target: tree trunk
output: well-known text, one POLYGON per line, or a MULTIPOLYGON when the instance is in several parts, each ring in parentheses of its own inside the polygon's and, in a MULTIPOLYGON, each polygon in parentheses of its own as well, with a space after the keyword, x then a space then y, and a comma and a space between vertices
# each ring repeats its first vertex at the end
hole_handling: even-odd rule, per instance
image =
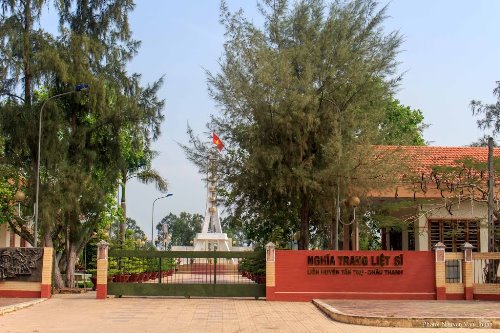
MULTIPOLYGON (((56 287, 60 289, 64 287, 64 282, 61 275, 59 267, 59 263, 60 255, 58 255, 55 251, 54 254, 54 259, 53 257, 54 263, 54 279, 56 287)), ((46 232, 43 238, 44 240, 44 246, 47 247, 52 247, 53 249, 53 242, 49 232, 46 232)))
POLYGON ((307 250, 309 246, 309 204, 308 200, 307 195, 303 189, 300 192, 300 198, 301 202, 300 211, 300 238, 298 246, 298 250, 307 250))
POLYGON ((67 251, 67 255, 66 276, 66 283, 67 287, 73 287, 74 285, 74 277, 76 261, 77 253, 76 249, 74 244, 70 244, 69 248, 65 251, 67 251))

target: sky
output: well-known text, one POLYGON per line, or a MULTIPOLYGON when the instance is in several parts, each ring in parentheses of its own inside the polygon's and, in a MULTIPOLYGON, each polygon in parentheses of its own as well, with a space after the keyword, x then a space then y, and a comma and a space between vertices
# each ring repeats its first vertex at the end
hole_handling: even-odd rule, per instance
MULTIPOLYGON (((218 71, 218 59, 223 55, 224 29, 219 23, 219 0, 186 0, 182 1, 148 0, 136 0, 136 8, 130 15, 130 23, 134 38, 143 42, 138 54, 128 67, 129 72, 141 73, 144 84, 152 82, 165 74, 165 84, 158 94, 166 100, 165 120, 162 126, 162 135, 153 147, 159 154, 152 164, 169 182, 169 191, 173 196, 158 200, 155 205, 153 218, 152 204, 155 199, 164 195, 156 190, 153 185, 145 185, 132 180, 127 187, 127 216, 136 220, 149 237, 152 220, 156 223, 170 213, 178 214, 183 211, 205 215, 206 189, 196 168, 188 162, 177 143, 188 143, 186 131, 188 122, 196 133, 209 137, 205 125, 209 119, 209 115, 217 112, 217 107, 208 95, 206 74, 207 70, 214 73, 218 71)), ((465 146, 476 140, 484 134, 478 130, 469 106, 471 99, 492 103, 496 101, 492 92, 499 77, 500 55, 500 0, 417 0, 393 0, 389 2, 381 0, 382 5, 388 4, 388 18, 383 26, 388 31, 399 30, 404 37, 402 51, 398 58, 401 63, 399 69, 404 75, 396 96, 402 104, 421 110, 429 127, 424 131, 424 139, 434 146, 465 146)), ((256 5, 256 0, 227 0, 230 9, 234 11, 243 8, 246 16, 257 24, 261 22, 256 5)))

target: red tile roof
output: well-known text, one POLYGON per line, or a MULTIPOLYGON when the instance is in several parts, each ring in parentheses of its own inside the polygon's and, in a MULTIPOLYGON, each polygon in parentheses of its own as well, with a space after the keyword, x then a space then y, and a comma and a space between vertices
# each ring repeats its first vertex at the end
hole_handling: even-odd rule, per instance
MULTIPOLYGON (((399 150, 403 158, 407 159, 410 164, 410 168, 420 173, 430 173, 433 167, 440 166, 457 166, 461 164, 456 161, 468 158, 481 162, 487 162, 488 152, 488 147, 457 147, 435 146, 378 146, 379 149, 386 151, 399 150)), ((494 148, 494 157, 500 157, 500 148, 494 148)))

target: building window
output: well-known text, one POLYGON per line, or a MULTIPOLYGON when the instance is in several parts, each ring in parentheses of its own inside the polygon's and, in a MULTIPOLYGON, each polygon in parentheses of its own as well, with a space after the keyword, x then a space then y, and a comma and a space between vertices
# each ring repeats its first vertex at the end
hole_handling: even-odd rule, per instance
POLYGON ((461 249, 461 245, 467 242, 474 246, 473 251, 479 251, 479 220, 429 220, 429 225, 430 235, 429 240, 431 249, 437 242, 443 243, 446 247, 445 251, 452 252, 459 252, 461 249))

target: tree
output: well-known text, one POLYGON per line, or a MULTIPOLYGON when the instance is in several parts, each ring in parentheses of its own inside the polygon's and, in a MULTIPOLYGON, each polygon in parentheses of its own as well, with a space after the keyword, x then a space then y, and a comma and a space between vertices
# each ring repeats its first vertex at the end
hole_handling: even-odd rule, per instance
POLYGON ((478 128, 483 130, 487 129, 491 129, 493 135, 500 133, 500 81, 496 81, 497 87, 493 91, 493 95, 497 98, 497 102, 493 104, 487 104, 477 100, 472 100, 469 104, 473 114, 480 117, 477 121, 478 128))
MULTIPOLYGON (((126 218, 126 226, 125 241, 126 245, 125 248, 135 248, 137 240, 144 240, 148 239, 145 233, 133 218, 126 218)), ((111 228, 111 237, 112 241, 115 240, 119 240, 120 226, 114 223, 111 228)), ((118 241, 117 243, 113 245, 119 245, 118 241)))
POLYGON ((50 39, 41 29, 36 31, 35 26, 39 21, 42 8, 45 2, 44 0, 1 0, 0 3, 1 14, 0 19, 0 25, 2 28, 0 32, 0 71, 0 96, 7 96, 22 101, 27 112, 31 111, 33 86, 41 80, 42 69, 44 69, 48 61, 52 60, 54 55, 50 50, 51 46, 49 43, 50 39), (20 82, 22 85, 23 92, 22 96, 18 95, 16 89, 20 82))
MULTIPOLYGON (((28 211, 33 207, 35 177, 37 170, 37 131, 39 103, 44 94, 33 94, 46 83, 48 72, 57 70, 54 64, 59 60, 54 39, 38 27, 42 8, 46 1, 42 0, 0 0, 0 7, 0 66, 0 127, 4 141, 2 148, 2 165, 9 170, 10 179, 24 179, 23 184, 16 183, 16 188, 26 192, 28 211)), ((31 243, 33 243, 33 235, 20 218, 16 220, 9 216, 5 220, 13 230, 31 243)))
MULTIPOLYGON (((486 147, 488 146, 488 142, 489 136, 485 135, 484 136, 480 138, 476 141, 470 144, 471 147, 486 147)), ((493 142, 494 147, 498 147, 497 146, 496 142, 493 142)))
MULTIPOLYGON (((209 92, 221 108, 221 114, 213 116, 209 127, 217 132, 227 146, 227 153, 221 161, 221 183, 227 188, 228 200, 241 218, 250 219, 253 224, 273 225, 285 215, 293 214, 291 221, 298 221, 300 232, 299 248, 308 249, 309 237, 325 220, 327 214, 320 214, 315 219, 313 211, 331 211, 332 198, 341 190, 341 197, 375 184, 373 163, 367 161, 385 115, 386 105, 398 78, 395 74, 397 63, 396 58, 402 39, 397 32, 383 33, 382 24, 386 16, 386 8, 378 9, 377 2, 370 0, 327 3, 321 0, 301 1, 293 5, 287 0, 274 1, 265 0, 258 6, 265 22, 261 29, 244 17, 242 11, 232 14, 223 1, 221 8, 221 21, 226 29, 226 40, 219 73, 208 73, 209 92)), ((195 144, 187 156, 199 165, 203 164, 195 144)), ((289 227, 281 227, 284 233, 289 234, 289 227)))
POLYGON ((380 125, 380 137, 379 144, 390 145, 402 145, 421 146, 426 144, 426 143, 423 137, 423 130, 429 126, 423 123, 424 118, 422 112, 418 109, 413 110, 408 106, 402 105, 397 99, 391 98, 387 101, 386 113, 380 125))
MULTIPOLYGON (((60 18, 60 35, 56 38, 39 30, 29 36, 41 36, 29 43, 33 47, 24 53, 14 48, 11 57, 7 45, 17 46, 16 37, 23 34, 22 30, 3 36, 0 52, 4 52, 0 66, 2 96, 8 96, 3 100, 0 123, 6 142, 5 152, 7 163, 20 173, 15 179, 25 178, 27 188, 34 188, 36 165, 38 118, 40 106, 50 96, 70 91, 80 82, 90 83, 91 89, 85 94, 67 95, 47 103, 43 115, 42 158, 40 162, 40 224, 44 245, 56 248, 55 277, 59 288, 64 285, 61 273, 65 272, 68 285, 72 284, 76 259, 94 233, 109 228, 110 221, 118 216, 116 203, 108 201, 114 198, 121 170, 127 159, 125 152, 131 148, 119 138, 127 132, 133 142, 141 142, 142 151, 150 151, 150 144, 159 134, 159 125, 163 119, 161 112, 163 102, 157 95, 162 79, 144 88, 140 83, 140 75, 127 73, 125 65, 136 54, 139 43, 132 39, 128 23, 128 14, 134 7, 132 0, 94 0, 76 1, 68 0, 56 2, 60 18), (31 61, 35 63, 24 74, 30 74, 32 79, 26 86, 30 98, 15 96, 16 87, 10 84, 21 71, 18 64, 31 61)), ((8 8, 18 16, 5 19, 7 23, 37 18, 40 12, 35 10, 44 1, 3 1, 2 9, 8 8), (33 12, 17 10, 26 4, 33 12)), ((33 239, 28 229, 24 235, 21 221, 14 221, 14 230, 28 240, 33 239)), ((28 192, 28 201, 33 201, 33 193, 28 192)))
POLYGON ((124 128, 120 133, 120 143, 122 155, 122 163, 120 168, 121 192, 121 206, 123 214, 122 220, 120 224, 120 229, 119 238, 122 243, 125 239, 126 203, 126 184, 131 178, 136 178, 141 182, 145 184, 154 183, 159 191, 166 192, 168 187, 167 181, 155 170, 151 168, 152 159, 157 155, 150 148, 151 142, 157 139, 160 133, 160 129, 159 125, 164 118, 160 111, 164 108, 165 101, 157 98, 157 93, 163 82, 163 77, 143 90, 138 84, 133 96, 138 100, 130 105, 140 110, 134 113, 138 115, 133 127, 124 128))
POLYGON ((169 247, 172 245, 181 246, 190 246, 197 233, 201 232, 204 217, 199 214, 192 214, 185 212, 181 212, 179 216, 171 213, 163 218, 156 226, 156 229, 158 233, 158 242, 156 245, 162 244, 166 241, 168 241, 167 236, 171 237, 169 247), (168 230, 168 234, 164 232, 168 230))
MULTIPOLYGON (((486 198, 488 210, 488 225, 489 229, 488 234, 488 247, 489 251, 495 251, 495 220, 500 219, 500 211, 494 207, 494 197, 495 177, 494 179, 495 166, 493 153, 493 149, 495 143, 492 137, 488 137, 488 179, 487 196, 486 198)), ((496 104, 485 104, 476 100, 471 101, 470 105, 473 115, 481 115, 482 117, 477 122, 478 127, 481 129, 491 129, 493 136, 500 132, 500 81, 496 81, 497 86, 493 91, 494 96, 496 96, 497 100, 496 104)), ((490 266, 489 272, 491 280, 494 269, 490 266)), ((478 143, 481 144, 481 139, 478 143)))

